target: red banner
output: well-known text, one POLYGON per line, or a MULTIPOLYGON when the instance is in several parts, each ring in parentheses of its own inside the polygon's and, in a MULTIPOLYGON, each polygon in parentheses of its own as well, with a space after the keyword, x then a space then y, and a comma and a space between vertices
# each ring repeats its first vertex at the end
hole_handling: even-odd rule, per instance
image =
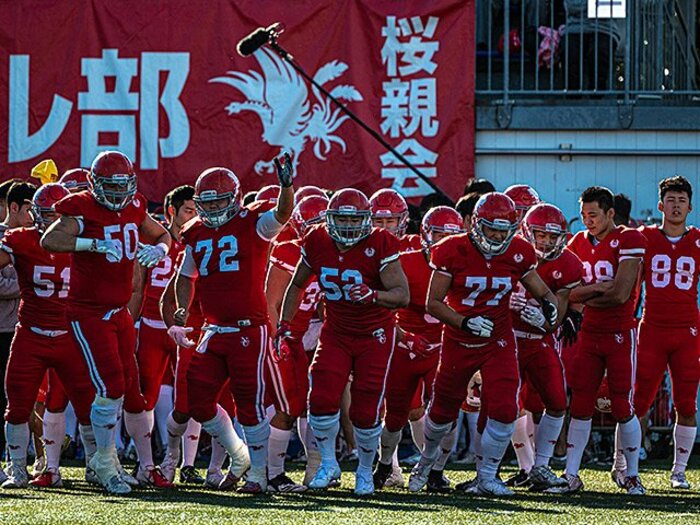
POLYGON ((278 41, 310 75, 387 140, 453 198, 459 196, 474 167, 474 0, 424 0, 408 2, 383 0, 269 0, 149 1, 65 0, 61 1, 19 0, 5 3, 0 11, 0 37, 2 41, 0 97, 0 177, 26 176, 33 165, 45 158, 53 158, 60 170, 89 165, 98 151, 117 148, 132 157, 139 173, 139 187, 150 200, 160 200, 172 186, 193 182, 202 170, 215 165, 231 167, 239 176, 246 191, 276 182, 271 160, 285 149, 292 154, 299 184, 314 184, 332 189, 350 185, 367 192, 391 185, 411 199, 433 191, 309 83, 267 47, 244 59, 234 51, 237 41, 257 27, 281 21, 286 29, 278 41))

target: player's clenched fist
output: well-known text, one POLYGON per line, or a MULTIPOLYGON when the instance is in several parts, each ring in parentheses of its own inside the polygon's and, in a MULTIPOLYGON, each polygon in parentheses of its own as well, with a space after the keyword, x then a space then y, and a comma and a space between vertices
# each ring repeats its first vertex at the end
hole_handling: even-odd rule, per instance
POLYGON ((377 299, 377 291, 372 289, 364 283, 359 283, 361 284, 356 284, 349 288, 348 293, 349 298, 353 302, 364 304, 371 304, 376 303, 377 299))

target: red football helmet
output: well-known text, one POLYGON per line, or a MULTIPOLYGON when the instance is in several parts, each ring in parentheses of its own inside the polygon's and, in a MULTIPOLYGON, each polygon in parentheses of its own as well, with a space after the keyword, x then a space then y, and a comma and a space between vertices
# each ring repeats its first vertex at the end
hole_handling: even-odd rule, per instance
POLYGON ((59 183, 48 183, 40 187, 35 193, 32 200, 32 213, 35 224, 39 230, 43 230, 57 218, 57 214, 54 210, 54 205, 71 193, 64 186, 59 183))
POLYGON ((132 163, 127 156, 118 151, 105 151, 98 154, 92 164, 89 177, 89 189, 97 202, 109 209, 115 211, 123 210, 133 199, 137 191, 137 180, 135 171, 132 163))
POLYGON ((512 185, 503 192, 512 199, 519 213, 519 217, 521 220, 527 211, 532 207, 540 203, 541 200, 538 194, 533 188, 528 185, 522 184, 515 184, 517 185, 512 185))
POLYGON ((568 223, 564 215, 556 206, 545 203, 540 203, 529 210, 523 219, 522 228, 523 235, 534 247, 537 255, 540 259, 549 260, 553 260, 560 256, 566 245, 568 223), (538 231, 555 235, 554 244, 538 243, 535 234, 538 231))
POLYGON ((442 233, 449 235, 465 232, 461 215, 453 208, 446 206, 438 206, 429 210, 424 216, 421 225, 421 239, 423 246, 427 248, 434 243, 433 236, 434 233, 442 233))
POLYGON ((312 195, 302 199, 301 201, 297 203, 292 213, 290 220, 292 226, 301 239, 309 226, 322 222, 325 218, 329 200, 324 196, 312 195))
POLYGON ((498 255, 504 253, 508 248, 519 226, 518 215, 515 205, 511 198, 500 192, 491 192, 481 196, 477 202, 472 217, 472 225, 471 236, 479 250, 486 255, 498 255), (489 237, 485 232, 484 227, 505 232, 505 236, 499 240, 489 237))
POLYGON ((339 244, 352 245, 369 236, 372 230, 372 218, 369 201, 362 191, 351 188, 345 188, 335 193, 329 201, 326 214, 326 226, 330 237, 339 244), (359 222, 352 222, 353 219, 360 219, 359 222))
POLYGON ((239 212, 242 206, 242 195, 240 182, 236 176, 231 170, 221 167, 214 167, 206 170, 200 174, 195 184, 194 202, 199 216, 204 224, 209 227, 218 228, 227 222, 239 212), (207 203, 228 198, 228 203, 215 209, 208 209, 207 203))
POLYGON ((370 197, 369 201, 373 220, 377 220, 393 218, 397 220, 397 226, 387 229, 401 238, 405 233, 409 217, 408 206, 403 196, 395 190, 390 188, 385 188, 377 191, 370 197))
POLYGON ((255 197, 255 201, 267 201, 273 203, 277 203, 279 196, 280 187, 276 185, 268 185, 259 189, 255 197))
POLYGON ((61 177, 58 182, 72 193, 75 193, 89 188, 89 184, 88 179, 90 171, 84 168, 74 168, 66 171, 61 177))
POLYGON ((318 196, 328 198, 325 192, 320 188, 316 186, 310 185, 306 185, 308 186, 303 186, 296 190, 295 195, 295 202, 298 203, 308 196, 318 196))

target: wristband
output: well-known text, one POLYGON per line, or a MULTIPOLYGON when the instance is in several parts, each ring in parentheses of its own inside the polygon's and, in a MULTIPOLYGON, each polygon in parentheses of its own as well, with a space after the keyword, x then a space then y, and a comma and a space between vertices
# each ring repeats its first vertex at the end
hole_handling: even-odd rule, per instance
POLYGON ((97 239, 84 238, 78 237, 75 241, 75 251, 95 251, 97 243, 97 239))

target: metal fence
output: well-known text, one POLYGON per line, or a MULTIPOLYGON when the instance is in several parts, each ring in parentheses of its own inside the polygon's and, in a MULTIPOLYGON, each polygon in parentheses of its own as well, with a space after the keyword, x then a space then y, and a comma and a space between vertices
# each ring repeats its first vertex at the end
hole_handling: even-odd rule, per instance
POLYGON ((700 100, 700 60, 697 47, 697 0, 627 0, 626 18, 588 18, 588 0, 477 0, 477 95, 482 96, 529 98, 581 98, 598 97, 700 100))

